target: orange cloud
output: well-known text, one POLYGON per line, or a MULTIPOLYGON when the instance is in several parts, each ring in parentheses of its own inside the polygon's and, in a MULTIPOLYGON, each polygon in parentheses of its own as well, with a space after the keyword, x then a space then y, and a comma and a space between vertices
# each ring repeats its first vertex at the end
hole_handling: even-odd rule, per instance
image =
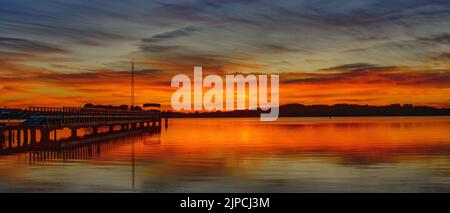
MULTIPOLYGON (((406 67, 382 67, 366 64, 354 64, 320 70, 315 72, 288 72, 280 74, 280 104, 294 103, 313 104, 332 104, 343 103, 381 105, 396 103, 407 103, 445 107, 450 106, 449 96, 450 92, 450 72, 446 70, 428 70, 406 67)), ((128 104, 130 100, 130 71, 95 70, 90 72, 64 73, 23 65, 19 63, 5 62, 0 65, 0 71, 6 74, 0 78, 0 102, 3 106, 24 107, 35 105, 57 106, 70 105, 79 106, 89 102, 97 104, 128 104)), ((135 84, 136 104, 142 104, 148 102, 158 102, 162 104, 164 109, 171 109, 170 104, 171 95, 177 88, 170 88, 170 80, 175 74, 184 73, 192 77, 192 68, 182 64, 172 63, 162 60, 153 60, 148 62, 159 69, 145 69, 136 71, 135 84)), ((222 69, 231 65, 227 64, 220 68, 204 68, 204 75, 211 73, 226 74, 227 70, 222 69)), ((247 65, 232 64, 237 68, 230 71, 238 71, 239 67, 250 68, 258 67, 251 64, 247 65)), ((15 55, 18 60, 25 56, 15 55)))

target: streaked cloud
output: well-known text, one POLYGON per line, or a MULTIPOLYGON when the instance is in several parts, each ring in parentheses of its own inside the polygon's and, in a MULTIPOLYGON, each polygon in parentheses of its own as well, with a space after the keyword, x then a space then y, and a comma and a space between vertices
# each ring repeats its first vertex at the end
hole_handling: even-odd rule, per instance
POLYGON ((0 49, 17 51, 27 53, 67 53, 67 51, 53 45, 43 43, 43 42, 34 41, 25 39, 13 38, 4 37, 0 37, 0 49))
POLYGON ((27 0, 8 1, 0 0, 0 69, 1 79, 0 86, 5 92, 0 101, 9 104, 25 105, 39 99, 77 104, 85 101, 116 102, 126 102, 127 90, 116 91, 117 85, 127 85, 129 61, 135 57, 143 100, 167 101, 170 95, 169 81, 172 75, 182 72, 191 74, 193 66, 205 66, 205 73, 277 73, 281 75, 286 95, 283 102, 334 103, 341 101, 378 104, 404 101, 406 95, 417 98, 417 103, 437 103, 448 105, 449 66, 448 54, 450 50, 450 2, 442 0, 358 0, 338 1, 316 0, 287 0, 282 2, 267 0, 234 1, 216 0, 151 1, 141 0, 76 1, 50 0, 37 1, 27 0), (23 91, 13 91, 18 85, 22 85, 23 91), (429 97, 421 96, 423 92, 430 93, 429 97))
POLYGON ((430 42, 438 43, 442 44, 446 44, 450 45, 450 33, 445 33, 441 34, 435 35, 428 37, 419 37, 418 39, 419 41, 430 42))

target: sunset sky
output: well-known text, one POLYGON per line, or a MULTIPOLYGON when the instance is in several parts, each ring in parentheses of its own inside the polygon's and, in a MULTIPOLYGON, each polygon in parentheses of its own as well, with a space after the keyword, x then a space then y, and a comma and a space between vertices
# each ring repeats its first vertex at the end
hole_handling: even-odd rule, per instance
POLYGON ((343 103, 381 105, 396 103, 450 107, 450 0, 363 0, 330 1, 320 0, 264 1, 214 0, 205 1, 93 0, 66 1, 62 0, 0 0, 0 106, 23 107, 34 105, 55 106, 80 106, 88 102, 96 104, 129 104, 130 60, 136 58, 136 102, 140 104, 148 102, 160 102, 166 108, 170 108, 170 98, 175 89, 170 87, 171 78, 177 74, 193 75, 193 66, 203 66, 203 74, 254 73, 267 74, 272 73, 280 75, 280 103, 327 104, 343 103))

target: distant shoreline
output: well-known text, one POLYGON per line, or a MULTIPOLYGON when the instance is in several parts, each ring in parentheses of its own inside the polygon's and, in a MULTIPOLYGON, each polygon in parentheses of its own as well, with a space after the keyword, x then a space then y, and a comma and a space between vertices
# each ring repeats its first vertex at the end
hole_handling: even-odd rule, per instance
MULTIPOLYGON (((324 105, 313 105, 291 104, 279 106, 279 117, 358 117, 380 117, 387 116, 391 117, 408 116, 450 116, 450 108, 437 108, 426 106, 414 106, 410 104, 406 104, 402 105, 398 104, 394 104, 383 106, 356 105, 348 104, 324 105)), ((162 112, 162 117, 175 118, 226 118, 255 117, 260 117, 260 113, 267 112, 260 109, 253 110, 218 111, 214 112, 176 112, 166 111, 162 112)))

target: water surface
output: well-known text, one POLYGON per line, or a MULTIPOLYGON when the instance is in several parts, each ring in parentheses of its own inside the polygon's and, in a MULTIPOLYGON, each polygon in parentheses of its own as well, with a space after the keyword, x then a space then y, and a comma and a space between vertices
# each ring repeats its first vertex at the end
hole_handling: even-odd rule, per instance
POLYGON ((141 134, 112 140, 99 146, 96 152, 87 156, 75 153, 68 158, 51 157, 27 153, 20 153, 0 156, 0 192, 450 192, 450 117, 360 117, 356 118, 281 118, 275 122, 261 122, 256 118, 184 119, 170 119, 168 129, 163 128, 159 134, 141 134))

